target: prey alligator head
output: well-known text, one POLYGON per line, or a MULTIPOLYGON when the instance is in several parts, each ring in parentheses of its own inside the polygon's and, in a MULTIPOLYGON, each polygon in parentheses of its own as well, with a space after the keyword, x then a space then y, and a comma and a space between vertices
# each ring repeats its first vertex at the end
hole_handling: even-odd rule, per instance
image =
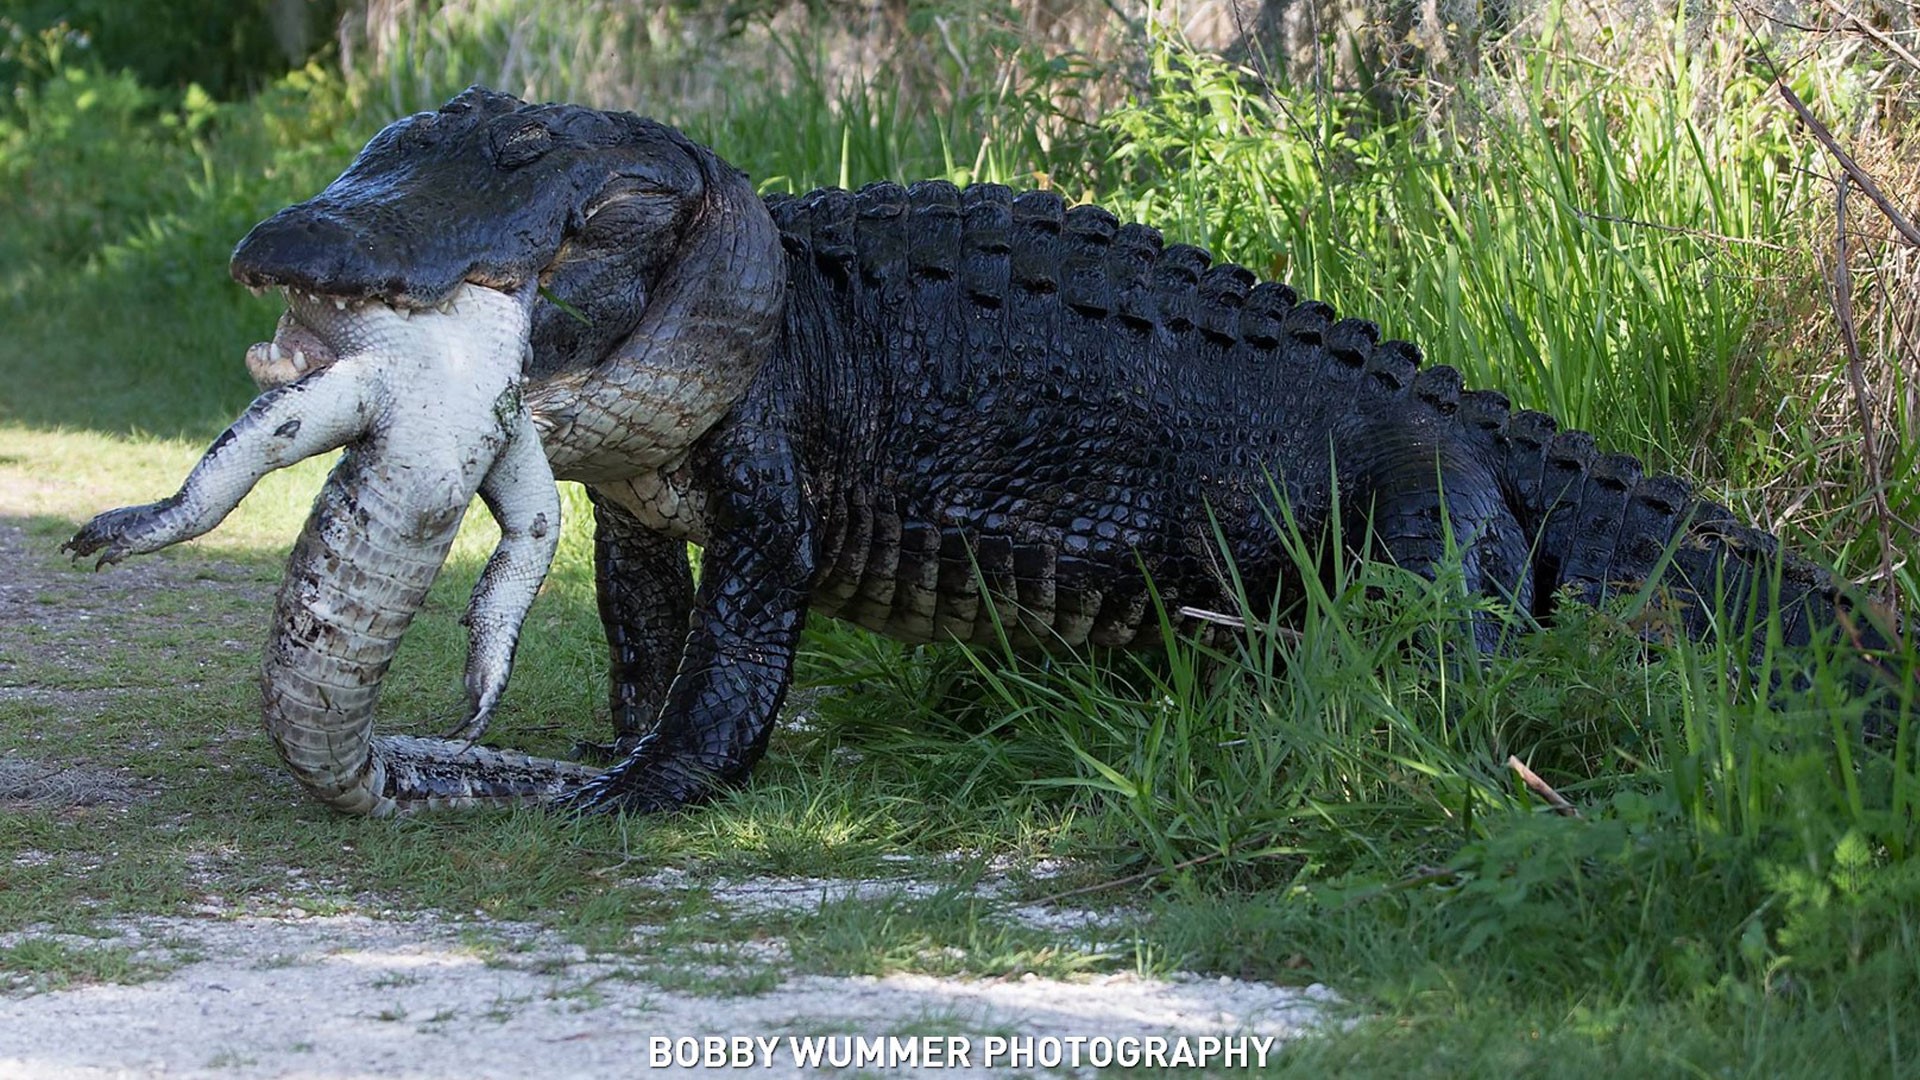
POLYGON ((439 308, 464 285, 503 291, 537 290, 528 331, 529 401, 558 476, 610 480, 619 472, 658 466, 678 456, 743 393, 771 345, 783 299, 784 261, 772 223, 744 176, 675 130, 642 117, 569 105, 532 104, 475 86, 435 111, 402 118, 376 135, 341 176, 315 197, 281 211, 254 228, 236 248, 230 265, 234 279, 257 290, 285 289, 290 305, 273 339, 249 352, 248 365, 262 386, 291 381, 337 358, 354 309, 369 302, 403 313, 439 308))

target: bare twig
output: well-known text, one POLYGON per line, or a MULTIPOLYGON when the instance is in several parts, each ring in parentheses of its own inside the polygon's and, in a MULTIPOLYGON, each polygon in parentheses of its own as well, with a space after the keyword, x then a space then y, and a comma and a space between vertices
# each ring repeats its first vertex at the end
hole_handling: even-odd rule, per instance
POLYGON ((1783 98, 1816 138, 1860 189, 1880 210, 1908 244, 1920 247, 1920 229, 1897 208, 1870 175, 1865 172, 1839 144, 1825 124, 1818 119, 1783 80, 1777 80, 1776 85, 1783 98))
POLYGON ((1147 881, 1167 873, 1179 871, 1201 865, 1221 858, 1223 854, 1216 852, 1195 857, 1170 866, 1155 869, 1112 880, 1072 889, 1042 897, 1034 903, 1042 905, 1052 904, 1064 899, 1086 894, 1114 889, 1147 881))
POLYGON ((1630 226, 1713 241, 1726 244, 1748 246, 1776 252, 1791 252, 1794 248, 1757 239, 1731 236, 1702 229, 1648 221, 1627 217, 1603 214, 1575 208, 1573 212, 1580 218, 1590 220, 1630 226))
POLYGON ((1856 29, 1873 40, 1909 66, 1920 72, 1920 59, 1889 35, 1866 22, 1842 6, 1835 0, 1828 0, 1827 6, 1856 29))
POLYGON ((1540 797, 1557 813, 1564 816, 1577 818, 1581 816, 1578 808, 1563 797, 1515 755, 1510 755, 1506 765, 1518 774, 1527 787, 1540 797))
POLYGON ((1852 298, 1852 283, 1847 242, 1847 202, 1849 180, 1836 177, 1836 243, 1833 282, 1836 317, 1847 359, 1847 370, 1859 415, 1863 452, 1870 486, 1869 497, 1875 514, 1881 553, 1881 579, 1884 587, 1892 587, 1894 558, 1892 517, 1886 494, 1875 426, 1864 373, 1852 298))
POLYGON ((1431 883, 1456 881, 1462 876, 1460 872, 1446 867, 1423 866, 1407 877, 1365 890, 1350 897, 1337 910, 1343 911, 1388 894, 1431 883))
POLYGON ((1238 630, 1245 630, 1247 621, 1242 617, 1191 606, 1183 606, 1177 609, 1177 614, 1182 617, 1194 619, 1238 630))
MULTIPOLYGON (((1182 606, 1175 610, 1178 616, 1242 631, 1248 629, 1248 622, 1244 617, 1192 606, 1182 606)), ((1300 632, 1290 627, 1274 627, 1275 632, 1284 639, 1294 641, 1301 640, 1300 632)))

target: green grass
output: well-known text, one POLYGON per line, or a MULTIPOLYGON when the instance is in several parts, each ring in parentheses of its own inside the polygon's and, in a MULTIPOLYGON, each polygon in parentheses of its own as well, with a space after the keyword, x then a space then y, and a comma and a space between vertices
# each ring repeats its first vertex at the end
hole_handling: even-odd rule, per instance
MULTIPOLYGON (((986 977, 1131 969, 1330 983, 1357 1004, 1358 1026, 1288 1053, 1285 1070, 1375 1075, 1543 1072, 1900 1075, 1920 1016, 1920 864, 1912 702, 1895 738, 1862 749, 1838 657, 1769 654, 1772 671, 1813 670, 1807 687, 1772 692, 1716 647, 1647 648, 1634 604, 1566 617, 1489 663, 1462 662, 1473 605, 1452 588, 1379 567, 1344 566, 1290 628, 1136 654, 1028 659, 901 645, 830 624, 808 630, 793 712, 749 790, 704 809, 655 819, 564 824, 531 812, 381 823, 342 819, 299 796, 257 731, 256 654, 272 584, 325 462, 276 473, 213 535, 100 578, 62 571, 52 548, 93 511, 163 496, 252 394, 239 360, 277 313, 225 281, 225 252, 254 219, 321 186, 384 120, 500 70, 519 41, 522 87, 539 96, 642 99, 775 189, 925 176, 1046 183, 1093 198, 1373 319, 1468 374, 1769 517, 1793 500, 1765 488, 1779 474, 1827 478, 1787 523, 1792 542, 1848 568, 1871 562, 1857 456, 1809 431, 1818 405, 1792 388, 1835 377, 1838 355, 1803 332, 1820 311, 1818 154, 1773 107, 1748 41, 1721 22, 1615 41, 1578 40, 1557 8, 1438 115, 1385 116, 1360 98, 1259 80, 1165 40, 1141 44, 1132 98, 1081 123, 1073 101, 1115 87, 1113 72, 1039 52, 992 14, 946 23, 950 40, 909 78, 848 91, 822 59, 830 37, 769 44, 775 63, 702 83, 673 27, 598 5, 574 24, 543 17, 535 4, 448 4, 436 22, 407 7, 398 46, 346 73, 311 67, 239 104, 164 94, 65 58, 0 118, 0 498, 28 533, 43 618, 3 628, 0 683, 38 693, 0 697, 0 752, 39 762, 132 770, 131 800, 108 807, 21 806, 0 835, 0 928, 87 929, 116 914, 226 906, 340 911, 379 902, 539 921, 636 958, 627 976, 706 993, 759 992, 791 973, 921 971, 986 977), (908 877, 938 889, 750 915, 713 902, 719 882, 758 875, 908 877), (1090 937, 1024 926, 1010 905, 1072 891, 1062 905, 1123 911, 1117 929, 1090 937), (1505 767, 1516 753, 1581 809, 1578 819, 1546 813, 1505 767), (617 84, 580 49, 597 36, 634 54, 617 84), (983 899, 973 886, 993 862, 1015 866, 1010 892, 983 899), (1042 858, 1062 861, 1060 877, 1023 875, 1042 858)), ((569 486, 562 551, 529 625, 496 738, 544 754, 605 733, 585 501, 569 486)), ((476 513, 385 684, 383 730, 437 731, 459 717, 463 604, 494 537, 476 513)), ((1800 93, 1838 115, 1871 100, 1877 69, 1816 58, 1793 72, 1800 93)), ((1920 517, 1911 438, 1887 463, 1895 512, 1920 517)), ((23 944, 0 967, 82 967, 23 944)))
POLYGON ((41 993, 98 983, 132 984, 164 976, 175 965, 136 957, 131 949, 108 945, 81 946, 44 938, 30 938, 15 945, 0 947, 0 992, 41 993))

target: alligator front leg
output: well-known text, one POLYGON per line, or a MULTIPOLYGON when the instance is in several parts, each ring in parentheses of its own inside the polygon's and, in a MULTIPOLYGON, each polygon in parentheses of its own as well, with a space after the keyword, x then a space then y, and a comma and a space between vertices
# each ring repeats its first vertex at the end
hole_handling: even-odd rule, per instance
POLYGON ((792 451, 783 433, 735 424, 714 436, 718 441, 708 472, 714 516, 685 650, 659 721, 622 763, 559 802, 561 808, 578 812, 657 812, 702 800, 719 788, 743 782, 763 753, 791 678, 795 646, 804 622, 815 557, 812 532, 792 451))
POLYGON ((685 541, 647 529, 633 515, 589 488, 595 511, 595 563, 598 606, 609 648, 610 711, 615 741, 610 745, 582 744, 583 751, 603 753, 615 760, 630 754, 659 717, 687 642, 694 592, 685 541))

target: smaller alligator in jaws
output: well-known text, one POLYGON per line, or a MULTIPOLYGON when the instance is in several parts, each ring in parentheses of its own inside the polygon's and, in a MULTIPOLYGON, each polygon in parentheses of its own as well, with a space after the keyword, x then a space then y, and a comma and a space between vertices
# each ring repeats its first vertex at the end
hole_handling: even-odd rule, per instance
POLYGON ((405 809, 480 804, 567 792, 597 770, 473 746, 462 740, 372 736, 373 705, 387 664, 440 568, 476 489, 501 527, 501 539, 476 588, 466 618, 471 634, 466 680, 473 711, 456 736, 481 732, 505 688, 521 623, 549 567, 559 537, 560 507, 554 481, 521 395, 531 289, 514 295, 466 283, 440 308, 424 311, 291 293, 289 322, 298 325, 298 344, 254 350, 249 363, 268 388, 208 450, 178 493, 159 503, 110 511, 93 519, 65 546, 77 556, 98 553, 100 566, 201 535, 219 523, 266 473, 346 444, 288 561, 263 662, 264 725, 293 773, 315 795, 345 811, 382 815, 405 809))
MULTIPOLYGON (((264 666, 267 723, 297 776, 334 804, 360 813, 553 794, 573 808, 659 811, 744 780, 762 753, 789 682, 801 623, 814 611, 909 640, 995 641, 1002 626, 1021 645, 1125 646, 1156 635, 1155 592, 1168 609, 1234 610, 1236 593, 1284 609, 1304 592, 1275 521, 1428 574, 1457 546, 1468 589, 1544 617, 1563 595, 1589 603, 1651 587, 1689 633, 1764 641, 1770 621, 1789 645, 1841 632, 1870 654, 1898 640, 1828 576, 1688 488, 1492 392, 1465 390, 1452 368, 1420 366, 1418 349, 1205 253, 1052 194, 933 182, 760 200, 740 173, 670 128, 624 113, 523 102, 477 88, 381 131, 328 189, 257 226, 234 252, 234 277, 290 296, 275 342, 250 352, 249 369, 270 389, 213 449, 173 500, 100 516, 70 546, 114 558, 202 533, 267 469, 350 440, 291 560, 264 666), (557 523, 549 475, 586 483, 595 508, 598 599, 611 650, 616 767, 601 773, 442 742, 372 739, 371 710, 386 664, 477 485, 507 534, 474 600, 468 739, 483 731, 557 523), (511 331, 475 349, 449 343, 484 327, 511 331), (697 592, 686 559, 688 542, 705 545, 697 592), (373 328, 407 328, 371 344, 373 328)), ((1484 648, 1498 643, 1491 619, 1475 629, 1484 648)))

